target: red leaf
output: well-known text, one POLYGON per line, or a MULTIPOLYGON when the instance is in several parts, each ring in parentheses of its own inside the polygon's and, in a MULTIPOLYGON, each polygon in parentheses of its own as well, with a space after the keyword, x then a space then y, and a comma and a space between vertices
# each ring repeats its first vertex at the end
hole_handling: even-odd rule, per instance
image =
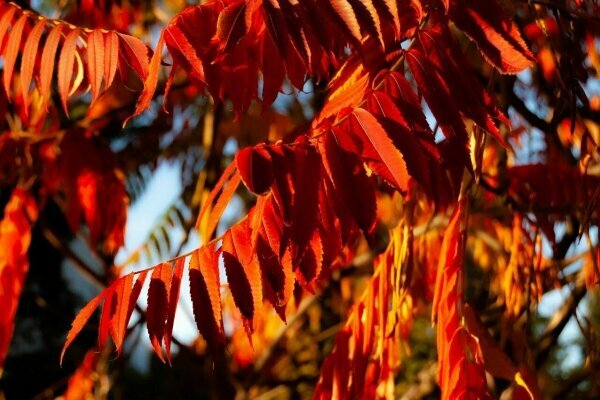
POLYGON ((273 200, 271 196, 259 196, 256 201, 255 205, 251 209, 248 215, 250 221, 251 239, 251 244, 253 248, 257 247, 255 246, 260 233, 265 208, 268 201, 269 203, 273 200))
POLYGON ((262 53, 263 77, 263 82, 262 101, 264 105, 270 105, 276 98, 280 89, 286 73, 285 67, 275 43, 270 34, 264 34, 262 53))
POLYGON ((415 132, 431 132, 425 116, 422 109, 421 102, 408 81, 403 75, 397 72, 391 72, 384 77, 384 91, 389 97, 393 99, 402 115, 402 119, 406 122, 406 128, 415 132))
POLYGON ((293 183, 292 218, 289 230, 290 247, 292 251, 293 263, 297 264, 303 256, 310 240, 317 228, 318 200, 318 193, 322 162, 320 156, 313 145, 294 146, 293 161, 293 183))
MULTIPOLYGON (((351 216, 356 220, 357 224, 368 237, 374 231, 376 220, 376 208, 374 187, 367 176, 358 156, 343 150, 339 146, 336 140, 336 136, 332 134, 325 134, 319 142, 324 168, 335 191, 340 200, 340 205, 348 210, 351 216)), ((320 214, 324 214, 322 209, 320 214)))
POLYGON ((400 22, 398 9, 398 5, 396 0, 383 0, 384 6, 385 4, 386 9, 391 17, 393 22, 395 31, 397 35, 397 37, 400 33, 402 28, 400 22))
POLYGON ((291 224, 292 214, 292 203, 293 189, 291 185, 292 180, 291 153, 288 147, 281 145, 268 147, 272 162, 273 167, 274 183, 272 187, 273 197, 277 203, 283 220, 287 225, 291 224))
POLYGON ((452 139, 459 153, 457 157, 466 168, 472 169, 468 147, 468 135, 458 107, 446 81, 441 78, 437 72, 435 67, 423 53, 420 49, 413 48, 407 53, 406 60, 418 86, 444 134, 448 139, 452 139))
POLYGON ((120 281, 118 279, 116 283, 108 287, 105 291, 105 296, 101 314, 100 319, 100 323, 98 333, 98 345, 100 349, 103 349, 108 339, 110 331, 111 325, 111 320, 116 310, 118 301, 115 297, 115 284, 120 281))
POLYGON ((262 194, 269 190, 273 181, 273 167, 271 161, 271 157, 264 144, 252 147, 248 147, 238 151, 235 157, 236 166, 245 185, 249 190, 257 194, 262 194))
POLYGON ((293 43, 288 39, 289 33, 288 27, 285 20, 284 12, 277 2, 273 3, 269 1, 263 3, 262 11, 266 27, 268 32, 268 36, 277 48, 282 58, 286 58, 289 51, 295 51, 293 43))
POLYGON ((220 42, 219 47, 219 51, 229 52, 239 41, 246 32, 245 18, 246 6, 246 0, 239 0, 229 4, 225 9, 220 12, 217 23, 217 30, 216 35, 220 42))
POLYGON ((282 241, 284 223, 273 198, 265 205, 262 217, 262 229, 260 233, 264 236, 273 251, 274 251, 280 259, 284 252, 283 239, 282 241))
POLYGON ((485 1, 473 0, 451 0, 449 15, 455 25, 476 42, 487 61, 503 73, 514 74, 530 66, 535 59, 527 47, 521 36, 515 23, 507 17, 498 3, 494 0, 485 1))
POLYGON ((442 393, 442 399, 447 400, 469 396, 476 398, 491 399, 489 394, 478 343, 461 325, 462 297, 463 286, 462 275, 465 248, 468 198, 466 196, 461 198, 456 206, 444 235, 439 259, 432 312, 432 319, 437 322, 437 345, 439 365, 438 374, 438 380, 442 393))
POLYGON ((192 44, 188 40, 188 38, 176 23, 172 23, 165 29, 163 34, 170 53, 175 63, 184 67, 184 68, 197 82, 204 83, 205 81, 205 75, 203 65, 203 63, 192 44))
POLYGON ((405 162, 401 154, 393 144, 387 133, 373 115, 367 111, 361 108, 353 109, 350 119, 349 129, 346 133, 353 135, 360 141, 363 153, 361 155, 363 159, 375 172, 402 192, 406 192, 408 185, 408 181, 409 177, 405 162))
POLYGON ((139 39, 129 35, 119 33, 121 47, 124 51, 120 53, 122 58, 142 80, 145 80, 148 75, 149 65, 149 50, 146 44, 145 44, 139 39))
POLYGON ((432 134, 424 133, 421 137, 423 140, 416 136, 416 132, 405 128, 408 124, 401 113, 392 100, 385 92, 375 91, 367 97, 367 109, 374 114, 388 133, 395 147, 400 150, 406 162, 407 168, 411 175, 430 193, 431 189, 429 162, 432 161, 430 154, 423 145, 425 138, 430 138, 429 144, 431 148, 436 149, 432 134))
POLYGON ((155 268, 151 277, 148 293, 147 320, 147 328, 151 343, 156 353, 163 363, 165 362, 162 352, 162 343, 164 335, 166 321, 168 314, 169 301, 168 294, 170 290, 171 280, 171 267, 169 263, 162 263, 155 268))
POLYGON ((334 11, 340 17, 351 36, 359 42, 362 38, 360 30, 360 26, 356 15, 351 5, 348 0, 331 0, 329 3, 334 11))
POLYGON ((223 236, 222 252, 225 270, 235 305, 241 312, 248 333, 252 332, 254 324, 254 318, 256 314, 262 306, 262 288, 261 271, 251 246, 250 233, 247 224, 247 219, 245 222, 235 225, 223 236))
POLYGON ((372 36, 378 40, 382 47, 384 47, 384 42, 381 27, 381 22, 378 13, 372 0, 350 0, 354 9, 357 11, 357 16, 362 27, 369 32, 372 36))
POLYGON ((600 178, 590 175, 582 175, 579 168, 557 163, 553 165, 541 164, 531 164, 514 166, 507 169, 507 176, 509 183, 509 195, 523 206, 533 210, 537 207, 551 208, 570 207, 582 207, 591 197, 600 184, 600 178))
POLYGON ((149 270, 145 270, 140 272, 133 286, 130 296, 130 302, 129 300, 127 315, 126 320, 129 321, 134 310, 137 304, 137 301, 141 292, 143 286, 149 270))
POLYGON ((213 245, 202 247, 193 253, 190 259, 189 273, 190 285, 190 291, 193 307, 194 316, 198 329, 208 344, 210 349, 215 351, 223 346, 225 338, 223 330, 221 305, 219 271, 218 262, 218 254, 213 245))
POLYGON ((537 373, 523 363, 519 368, 519 372, 515 381, 516 386, 513 392, 513 400, 542 400, 542 395, 537 380, 537 373))
POLYGON ((443 6, 446 13, 448 12, 450 5, 450 1, 452 0, 441 0, 441 2, 443 6))
POLYGON ((117 354, 120 354, 127 327, 131 297, 133 278, 133 272, 120 278, 113 284, 114 290, 114 300, 116 303, 114 310, 111 310, 111 324, 110 324, 113 341, 116 347, 117 354))
POLYGON ((445 136, 448 138, 457 137, 466 143, 468 136, 458 108, 446 82, 439 75, 435 67, 423 52, 419 49, 413 48, 407 53, 406 60, 415 79, 419 88, 432 111, 445 136))
POLYGON ((293 292, 294 276, 292 269, 291 256, 287 251, 282 259, 278 256, 279 248, 272 248, 266 236, 265 229, 263 228, 263 234, 259 235, 257 239, 255 250, 261 270, 264 297, 271 302, 274 307, 283 307, 289 300, 293 292))
POLYGON ((491 400, 492 398, 488 390, 485 371, 477 359, 473 360, 466 355, 476 352, 477 344, 474 338, 467 333, 465 329, 461 327, 455 331, 450 340, 448 345, 450 352, 445 359, 439 361, 446 363, 450 369, 448 379, 440 382, 440 386, 442 390, 442 394, 441 398, 444 400, 450 400, 467 398, 471 399, 491 400))
MULTIPOLYGON (((456 205, 444 234, 444 238, 441 249, 433 301, 432 308, 432 320, 435 321, 437 314, 441 312, 442 305, 441 302, 446 298, 445 293, 458 289, 453 284, 449 284, 448 279, 459 274, 462 270, 462 266, 464 254, 465 228, 465 222, 467 205, 465 198, 456 205)), ((452 297, 459 296, 458 290, 452 297)), ((457 283, 455 278, 452 283, 457 283)))
POLYGON ((126 195, 123 179, 114 155, 107 144, 94 137, 86 137, 76 130, 70 130, 63 136, 61 143, 61 154, 57 159, 47 165, 44 177, 46 186, 53 194, 60 190, 66 195, 67 201, 65 212, 71 229, 75 232, 79 231, 82 215, 90 229, 90 240, 93 247, 97 246, 98 242, 102 239, 104 250, 108 253, 114 253, 123 243, 128 201, 126 195))
POLYGON ((314 284, 316 280, 321 272, 323 264, 323 246, 320 234, 318 230, 315 230, 311 239, 310 244, 305 251, 296 271, 296 275, 299 282, 305 290, 314 293, 315 288, 314 284))
POLYGON ((164 333, 164 341, 167 359, 170 365, 171 361, 171 342, 175 316, 177 308, 182 277, 185 262, 185 258, 181 258, 177 260, 173 270, 173 274, 171 280, 171 285, 169 293, 167 317, 164 333))
POLYGON ((93 397, 97 375, 98 362, 100 361, 101 353, 90 350, 85 353, 83 360, 68 380, 66 389, 60 397, 69 400, 81 399, 87 397, 93 397))
POLYGON ((421 32, 419 36, 420 44, 430 60, 436 65, 438 73, 448 85, 455 98, 455 102, 463 115, 471 119, 479 126, 496 138, 504 147, 508 146, 495 124, 493 118, 501 121, 509 126, 510 122, 496 107, 488 93, 484 90, 454 39, 448 27, 441 27, 421 32))
POLYGON ((284 23, 277 26, 280 39, 286 40, 291 42, 292 46, 285 46, 288 51, 286 64, 289 76, 295 78, 290 78, 294 86, 301 88, 304 82, 304 76, 313 54, 313 47, 309 43, 310 33, 307 25, 302 17, 302 7, 295 7, 289 2, 280 1, 278 4, 280 8, 281 17, 276 13, 271 12, 270 15, 284 19, 284 23), (295 57, 298 57, 297 71, 293 72, 294 68, 289 65, 295 57))
MULTIPOLYGON (((351 201, 347 206, 358 206, 366 200, 365 204, 365 208, 361 209, 355 216, 351 215, 348 211, 342 199, 333 187, 332 183, 327 180, 322 180, 322 186, 319 191, 319 229, 323 243, 323 261, 325 265, 332 265, 339 257, 345 244, 350 240, 351 232, 355 231, 355 225, 359 223, 359 229, 365 220, 368 227, 371 213, 375 213, 375 207, 374 188, 369 179, 367 182, 370 185, 364 188, 365 192, 351 201), (373 203, 370 203, 369 197, 372 197, 373 203)), ((356 168, 350 167, 353 172, 362 171, 364 175, 364 170, 361 163, 357 163, 358 171, 356 168)), ((367 240, 370 241, 372 234, 372 230, 363 232, 367 240)), ((360 182, 362 179, 359 173, 356 181, 360 182)))
MULTIPOLYGON (((375 337, 376 313, 379 312, 376 300, 377 290, 368 287, 366 299, 364 301, 364 314, 366 315, 364 323, 364 328, 365 334, 363 343, 362 354, 368 355, 372 353, 375 337)), ((383 318, 379 323, 383 324, 383 318)), ((359 321, 358 317, 355 321, 359 321)))
POLYGON ((81 309, 76 317, 72 323, 71 328, 69 331, 61 352, 60 361, 61 366, 65 353, 67 349, 78 335, 98 307, 100 303, 105 297, 107 293, 105 290, 89 302, 86 306, 81 309))
POLYGON ((485 368, 489 373, 495 377, 501 378, 510 381, 514 380, 518 370, 513 362, 500 347, 493 338, 487 329, 480 320, 478 316, 467 303, 464 308, 464 316, 469 332, 476 337, 483 356, 485 368))

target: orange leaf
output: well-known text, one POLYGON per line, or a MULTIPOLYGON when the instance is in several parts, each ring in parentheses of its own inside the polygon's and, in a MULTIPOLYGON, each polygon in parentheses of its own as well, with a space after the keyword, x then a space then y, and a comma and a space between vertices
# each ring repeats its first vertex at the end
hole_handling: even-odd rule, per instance
POLYGON ((6 49, 4 55, 4 66, 3 81, 6 94, 9 99, 10 97, 10 91, 13 72, 16 60, 19 53, 23 30, 28 19, 26 15, 22 15, 13 26, 9 35, 6 49))
POLYGON ((218 223, 226 207, 235 193, 240 183, 240 174, 235 173, 229 181, 227 185, 223 190, 217 201, 211 211, 208 218, 207 228, 204 234, 205 239, 209 240, 212 236, 218 225, 218 223))
POLYGON ((64 111, 68 116, 67 100, 69 93, 69 87, 73 73, 73 64, 75 60, 75 53, 77 50, 77 42, 79 38, 80 30, 81 29, 77 28, 70 31, 65 40, 62 49, 59 60, 58 71, 58 88, 64 111))
POLYGON ((80 400, 92 397, 94 396, 94 389, 97 379, 96 367, 101 355, 100 353, 92 351, 88 351, 85 356, 82 362, 77 369, 69 379, 66 390, 60 398, 66 400, 80 400))
POLYGON ((342 20, 351 35, 352 35, 359 43, 362 37, 358 20, 352 6, 348 0, 330 0, 330 4, 335 12, 342 20))
POLYGON ((373 115, 367 111, 361 108, 353 109, 351 121, 351 131, 354 135, 358 136, 363 146, 364 153, 363 156, 367 163, 376 173, 389 182, 402 192, 406 192, 408 185, 408 181, 409 177, 406 165, 402 155, 394 145, 387 133, 373 115))
POLYGON ((119 42, 118 35, 114 31, 110 31, 105 34, 104 39, 104 68, 105 88, 109 88, 113 81, 117 70, 119 55, 119 42))
POLYGON ((211 209, 216 198, 227 182, 232 176, 232 175, 236 173, 235 168, 235 163, 230 163, 228 167, 222 172, 221 176, 211 191, 208 197, 203 204, 198 216, 196 223, 196 229, 200 229, 201 224, 206 213, 211 209))
POLYGON ((499 4, 494 0, 485 1, 473 0, 451 0, 449 13, 450 17, 457 27, 475 41, 486 60, 501 72, 511 74, 517 73, 530 66, 535 59, 522 38, 515 23, 505 15, 499 4))
POLYGON ((114 293, 113 298, 116 303, 113 310, 111 308, 111 316, 110 331, 116 348, 117 354, 120 354, 125 336, 128 322, 129 310, 130 306, 133 281, 133 272, 120 278, 113 284, 114 288, 114 293))
POLYGON ((41 68, 40 75, 40 93, 44 100, 45 108, 48 104, 50 100, 50 87, 55 64, 55 57, 58 46, 62 36, 61 35, 64 24, 59 24, 53 28, 47 36, 41 58, 40 67, 41 68))
POLYGON ((162 58, 162 52, 164 44, 164 36, 161 34, 159 41, 150 62, 148 70, 148 74, 144 82, 144 88, 138 100, 134 113, 124 121, 123 126, 125 126, 130 119, 142 113, 147 108, 148 108, 155 92, 158 81, 158 76, 160 65, 162 58))
POLYGON ((138 274, 138 276, 133 286, 130 296, 130 300, 128 306, 126 321, 129 321, 134 310, 137 304, 137 301, 141 292, 143 286, 149 270, 144 270, 138 274))
POLYGON ((31 31, 27 38, 23 51, 21 63, 21 90, 23 98, 24 108, 25 113, 28 113, 29 105, 29 92, 31 81, 33 74, 38 50, 39 42, 46 24, 46 20, 43 18, 39 20, 31 31))
POLYGON ((372 0, 360 0, 355 3, 359 8, 363 7, 369 17, 367 22, 362 25, 369 30, 372 35, 378 40, 382 47, 384 47, 384 43, 381 28, 381 22, 378 13, 372 0))
POLYGON ((100 318, 100 323, 98 333, 98 345, 100 349, 103 349, 108 339, 110 333, 111 323, 112 316, 116 310, 118 301, 115 297, 115 285, 121 281, 117 280, 114 284, 105 289, 105 297, 100 318))
POLYGON ((101 30, 96 29, 89 33, 87 39, 87 63, 89 79, 91 84, 92 98, 92 104, 97 98, 101 87, 105 65, 104 40, 101 30))
POLYGON ((350 64, 350 66, 346 63, 336 75, 332 80, 330 84, 331 90, 323 107, 313 122, 313 126, 318 126, 324 120, 330 117, 337 117, 344 108, 351 107, 353 108, 358 107, 363 100, 369 84, 369 75, 361 63, 350 64))
POLYGON ((433 161, 431 154, 423 143, 428 140, 432 148, 436 149, 433 136, 430 132, 425 133, 419 137, 414 130, 410 129, 401 112, 393 101, 386 93, 379 91, 374 91, 367 97, 367 109, 375 115, 389 135, 395 147, 400 150, 406 163, 407 168, 411 176, 415 178, 426 189, 431 190, 430 173, 429 163, 433 161))
POLYGON ((4 363, 11 340, 14 328, 14 320, 29 267, 28 252, 31 241, 31 225, 38 217, 37 206, 32 196, 22 188, 15 188, 12 193, 10 199, 4 209, 0 223, 0 302, 2 309, 0 313, 0 371, 4 363))
POLYGON ((475 353, 477 346, 472 343, 472 338, 460 324, 460 314, 462 301, 462 273, 466 238, 467 204, 468 199, 466 196, 459 199, 445 232, 440 253, 432 310, 432 320, 437 322, 437 346, 439 367, 438 372, 438 380, 442 393, 442 399, 446 400, 460 398, 470 391, 475 391, 474 395, 489 398, 485 382, 485 372, 477 359, 471 360, 466 355, 475 353))
POLYGON ((401 26, 398 11, 398 5, 396 1, 394 0, 383 0, 384 4, 392 18, 397 35, 401 32, 401 26))
POLYGON ((69 331, 61 352, 60 361, 61 366, 66 350, 71 344, 83 328, 98 307, 101 301, 105 299, 107 292, 108 291, 104 290, 81 309, 72 323, 71 329, 69 331))
MULTIPOLYGON (((9 6, 7 11, 4 13, 0 19, 0 45, 1 47, 4 41, 4 37, 8 31, 8 30, 11 25, 12 20, 16 12, 17 8, 12 6, 9 6)), ((2 53, 5 53, 6 49, 2 49, 2 53)))

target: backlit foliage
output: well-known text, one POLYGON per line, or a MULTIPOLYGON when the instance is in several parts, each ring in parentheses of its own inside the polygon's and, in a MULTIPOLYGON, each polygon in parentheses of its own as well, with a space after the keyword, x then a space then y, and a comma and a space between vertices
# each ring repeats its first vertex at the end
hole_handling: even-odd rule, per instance
POLYGON ((54 4, 0 3, 1 113, 6 116, 0 135, 0 284, 0 369, 7 355, 29 265, 27 254, 33 235, 39 235, 103 290, 78 312, 67 334, 60 358, 74 362, 67 350, 88 327, 97 328, 97 352, 89 352, 63 388, 65 399, 104 397, 112 393, 110 351, 129 355, 137 327, 146 325, 150 345, 162 363, 177 365, 179 354, 208 355, 220 397, 307 397, 326 399, 420 398, 432 395, 445 399, 540 398, 574 395, 599 397, 598 326, 592 306, 600 275, 598 232, 600 201, 600 54, 600 11, 595 1, 427 0, 209 0, 187 7, 184 2, 90 1, 71 1, 62 13, 44 17, 54 4), (171 205, 143 243, 116 266, 115 255, 124 247, 128 205, 141 195, 159 162, 177 166, 181 177, 182 199, 171 205), (578 371, 553 383, 562 363, 549 364, 568 321, 575 320, 585 353, 578 371), (176 339, 179 300, 188 292, 199 337, 189 348, 176 339), (550 319, 542 322, 536 310, 556 288, 567 298, 550 319), (93 258, 103 265, 99 273, 74 251, 69 238, 82 239, 93 258), (429 344, 436 358, 424 356, 420 342, 436 334, 429 344), (182 249, 196 233, 201 240, 191 252, 182 249), (171 231, 183 230, 183 241, 175 246, 171 231), (244 205, 232 222, 234 199, 244 205), (140 267, 142 254, 151 260, 149 268, 140 267), (419 367, 417 378, 407 375, 419 367))

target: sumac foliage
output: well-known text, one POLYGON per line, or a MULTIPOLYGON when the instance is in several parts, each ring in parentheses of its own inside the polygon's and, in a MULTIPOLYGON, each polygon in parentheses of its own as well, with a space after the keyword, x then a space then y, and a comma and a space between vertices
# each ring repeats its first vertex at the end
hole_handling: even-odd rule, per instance
POLYGON ((184 7, 184 2, 80 1, 49 17, 54 2, 0 2, 1 111, 0 154, 0 370, 7 356, 14 330, 19 333, 19 301, 26 310, 30 297, 56 315, 61 313, 41 296, 44 281, 27 283, 27 273, 38 247, 58 255, 101 290, 75 316, 58 357, 74 375, 40 392, 64 391, 64 398, 160 395, 120 387, 115 372, 126 364, 110 361, 111 350, 128 357, 143 325, 157 358, 177 369, 188 362, 213 384, 198 389, 197 395, 279 398, 353 399, 357 398, 530 399, 599 396, 598 317, 600 177, 599 9, 594 1, 426 0, 210 0, 184 7), (170 205, 138 249, 126 248, 127 211, 147 192, 153 173, 165 165, 178 171, 182 196, 170 205), (200 336, 191 346, 178 339, 177 320, 192 319, 200 336), (571 371, 556 354, 584 349, 571 371), (78 342, 97 330, 97 353, 78 342), (87 349, 83 358, 69 351, 71 346, 87 349), (557 338, 566 335, 574 340, 567 346, 557 338), (545 310, 553 304, 556 310, 550 318, 545 310))

